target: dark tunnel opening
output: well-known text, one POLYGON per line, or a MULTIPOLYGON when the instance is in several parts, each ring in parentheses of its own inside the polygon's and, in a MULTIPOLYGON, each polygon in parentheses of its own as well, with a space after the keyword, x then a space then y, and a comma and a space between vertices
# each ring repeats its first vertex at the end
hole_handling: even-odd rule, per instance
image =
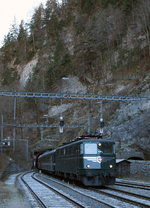
POLYGON ((128 160, 145 160, 143 158, 139 157, 132 157, 128 158, 128 160))

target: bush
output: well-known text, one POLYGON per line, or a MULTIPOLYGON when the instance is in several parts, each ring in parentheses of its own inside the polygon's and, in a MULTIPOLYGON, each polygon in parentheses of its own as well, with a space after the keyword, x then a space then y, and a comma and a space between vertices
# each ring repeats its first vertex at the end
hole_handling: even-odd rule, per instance
POLYGON ((111 4, 116 7, 118 7, 122 6, 123 7, 123 11, 127 13, 131 11, 133 6, 133 4, 134 4, 138 1, 136 0, 100 0, 102 7, 106 8, 109 4, 111 4))
POLYGON ((35 54, 34 51, 35 50, 32 50, 28 52, 26 56, 26 60, 29 61, 33 58, 35 54))
POLYGON ((83 13, 90 13, 92 9, 93 9, 96 2, 95 0, 83 0, 85 1, 81 1, 81 9, 83 13))
POLYGON ((71 60, 70 61, 70 57, 68 53, 65 53, 62 59, 61 65, 62 63, 62 65, 66 65, 70 64, 71 60))
POLYGON ((45 75, 45 81, 47 86, 49 86, 53 85, 53 84, 56 80, 56 76, 55 67, 51 65, 47 68, 45 75))
POLYGON ((9 85, 15 81, 16 79, 17 81, 18 75, 17 71, 13 68, 6 67, 8 68, 5 68, 2 74, 2 85, 9 85))

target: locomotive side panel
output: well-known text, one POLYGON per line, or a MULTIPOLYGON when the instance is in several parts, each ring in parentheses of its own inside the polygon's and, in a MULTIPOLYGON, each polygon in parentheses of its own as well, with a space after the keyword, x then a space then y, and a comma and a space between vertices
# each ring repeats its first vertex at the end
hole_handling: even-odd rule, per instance
POLYGON ((79 158, 78 160, 79 154, 79 144, 74 144, 72 145, 60 148, 57 150, 56 151, 56 173, 65 177, 68 177, 72 179, 76 177, 77 177, 77 175, 79 167, 79 158))
POLYGON ((55 171, 55 151, 49 151, 39 156, 38 161, 38 168, 41 170, 46 171, 52 173, 55 171))

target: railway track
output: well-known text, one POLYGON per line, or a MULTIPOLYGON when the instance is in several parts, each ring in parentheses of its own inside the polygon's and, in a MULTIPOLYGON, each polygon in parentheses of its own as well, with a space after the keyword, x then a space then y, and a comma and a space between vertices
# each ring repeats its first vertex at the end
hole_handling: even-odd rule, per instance
MULTIPOLYGON (((103 189, 99 190, 91 188, 90 190, 92 190, 96 192, 97 193, 103 194, 109 197, 111 197, 118 200, 119 199, 120 201, 129 203, 130 205, 134 205, 138 207, 146 208, 150 208, 150 197, 137 193, 136 192, 135 194, 135 189, 134 192, 126 190, 122 190, 116 187, 110 187, 103 189)), ((136 191, 137 192, 137 189, 136 191)), ((150 192, 149 193, 150 195, 150 192)))
MULTIPOLYGON (((126 190, 120 189, 120 186, 116 186, 112 187, 109 187, 108 189, 113 191, 125 194, 128 194, 134 197, 136 197, 143 200, 147 200, 150 206, 150 191, 149 193, 149 197, 146 192, 146 196, 144 191, 144 193, 140 192, 142 193, 138 193, 138 191, 136 188, 136 194, 135 192, 135 188, 134 190, 128 189, 130 190, 126 190)), ((146 190, 145 188, 144 190, 146 190)))
POLYGON ((146 184, 142 183, 144 184, 138 183, 138 184, 135 182, 129 182, 131 181, 127 182, 120 182, 118 181, 114 184, 116 185, 124 187, 129 187, 137 189, 137 188, 140 189, 145 190, 149 190, 150 192, 150 185, 146 184))
POLYGON ((40 198, 40 196, 37 196, 39 195, 35 193, 31 187, 31 180, 29 184, 24 178, 25 176, 30 174, 31 173, 26 173, 20 176, 20 177, 22 181, 32 195, 36 201, 40 208, 41 207, 46 208, 47 207, 44 203, 40 198))
POLYGON ((117 208, 117 206, 100 199, 98 199, 95 197, 93 197, 90 195, 83 193, 86 190, 79 191, 77 187, 77 190, 76 188, 65 183, 63 183, 50 177, 43 175, 36 174, 32 177, 37 178, 35 179, 41 183, 44 183, 46 186, 51 187, 52 185, 53 189, 57 189, 56 192, 59 188, 59 193, 61 189, 65 195, 65 196, 69 194, 70 195, 66 197, 69 197, 71 199, 73 197, 72 201, 73 200, 78 201, 78 203, 82 203, 83 205, 81 206, 88 208, 98 208, 96 207, 103 208, 117 208))
POLYGON ((44 183, 41 183, 43 182, 38 180, 33 176, 33 172, 29 172, 31 173, 26 173, 21 176, 21 179, 24 184, 30 192, 32 195, 37 204, 36 207, 38 206, 40 208, 40 207, 44 208, 53 207, 61 207, 72 208, 76 207, 80 208, 84 208, 86 207, 73 200, 68 197, 60 192, 48 186, 44 183))
POLYGON ((108 195, 106 196, 111 196, 111 197, 119 199, 135 205, 136 206, 144 208, 150 208, 150 185, 148 184, 143 184, 139 182, 123 181, 118 181, 112 186, 107 186, 105 189, 101 190, 94 189, 94 191, 104 194, 108 195))
MULTIPOLYGON (((52 178, 48 176, 42 175, 37 175, 38 178, 40 178, 40 180, 46 180, 47 182, 49 181, 52 185, 54 181, 54 183, 58 186, 66 187, 66 189, 68 189, 72 196, 72 191, 75 192, 80 195, 81 198, 82 196, 82 201, 84 201, 84 197, 86 197, 86 200, 90 200, 91 202, 89 207, 93 207, 91 208, 98 207, 113 207, 117 208, 126 207, 124 208, 131 207, 129 208, 136 207, 142 207, 140 206, 134 206, 136 205, 130 202, 132 201, 126 201, 121 198, 117 198, 110 194, 109 195, 101 192, 98 191, 100 190, 90 188, 90 189, 85 188, 81 187, 74 187, 71 185, 69 185, 56 179, 52 178), (102 205, 95 204, 96 201, 102 205)), ((66 191, 67 190, 63 191, 66 192, 66 191)), ((61 189, 60 187, 58 188, 61 189)))

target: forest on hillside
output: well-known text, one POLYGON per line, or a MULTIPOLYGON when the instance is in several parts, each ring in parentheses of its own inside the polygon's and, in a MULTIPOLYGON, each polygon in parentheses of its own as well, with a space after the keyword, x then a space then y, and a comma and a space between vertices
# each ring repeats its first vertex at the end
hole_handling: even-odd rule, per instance
POLYGON ((19 26, 12 24, 10 31, 5 37, 3 46, 1 49, 1 85, 4 87, 14 86, 13 88, 17 87, 20 76, 18 69, 18 65, 24 65, 31 61, 36 56, 38 56, 38 63, 28 81, 26 87, 26 91, 48 91, 60 78, 69 74, 76 75, 84 82, 88 82, 85 75, 89 74, 93 79, 106 80, 110 74, 122 74, 130 69, 133 74, 139 72, 139 67, 138 60, 146 58, 149 54, 149 31, 150 25, 149 20, 150 16, 149 5, 148 1, 132 0, 64 0, 61 5, 55 0, 48 0, 45 7, 41 4, 34 12, 30 22, 26 23, 22 20, 19 26), (134 28, 133 34, 128 32, 134 28), (139 38, 136 37, 139 34, 139 38))

